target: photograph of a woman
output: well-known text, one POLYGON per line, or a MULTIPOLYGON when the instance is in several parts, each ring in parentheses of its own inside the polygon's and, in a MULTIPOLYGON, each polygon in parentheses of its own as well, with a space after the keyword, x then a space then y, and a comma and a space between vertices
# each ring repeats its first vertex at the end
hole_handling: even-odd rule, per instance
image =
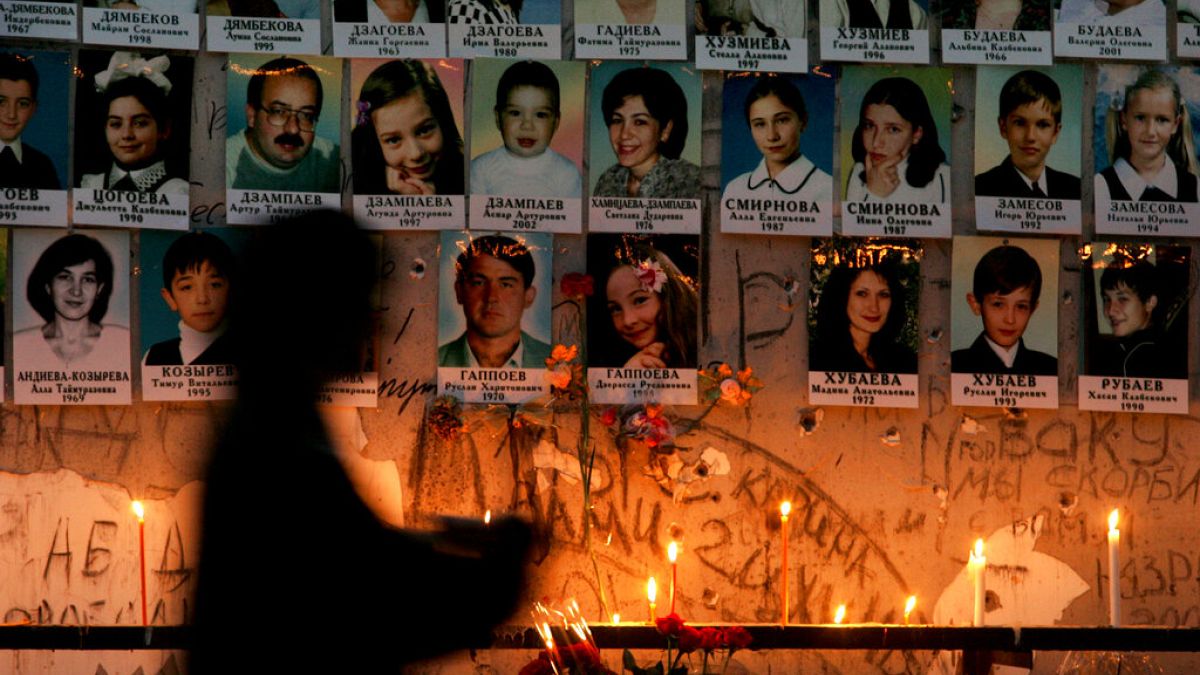
POLYGON ((746 127, 759 157, 754 169, 737 174, 725 183, 723 200, 742 197, 783 198, 820 203, 824 209, 832 201, 833 181, 828 170, 831 166, 832 117, 832 81, 804 82, 810 89, 830 97, 816 102, 820 123, 811 128, 809 106, 795 81, 790 78, 775 75, 726 81, 725 131, 722 147, 722 169, 744 164, 746 157, 754 158, 747 149, 746 136, 732 126, 734 115, 741 114, 740 123, 746 127), (736 100, 746 85, 751 84, 741 100, 736 100), (810 141, 816 150, 815 154, 808 150, 810 141))
MULTIPOLYGON (((433 63, 412 59, 382 62, 363 79, 356 103, 357 116, 351 136, 354 193, 362 195, 392 194, 411 195, 462 195, 464 190, 464 165, 463 142, 456 115, 462 104, 461 90, 455 92, 457 106, 453 105, 433 63)), ((461 61, 440 60, 441 67, 461 69, 461 61)), ((355 61, 354 66, 370 63, 355 61)))
POLYGON ((589 367, 664 368, 696 368, 699 304, 697 268, 698 258, 698 237, 693 235, 592 234, 588 240, 588 268, 598 287, 589 304, 589 367))
POLYGON ((82 52, 80 56, 81 80, 77 89, 77 120, 92 122, 78 124, 75 163, 79 187, 83 188, 176 194, 188 194, 187 134, 190 109, 191 65, 187 58, 171 55, 148 56, 134 52, 118 51, 110 54, 103 52, 82 52))
POLYGON ((684 5, 687 0, 588 0, 584 2, 577 2, 574 6, 574 20, 576 24, 614 24, 618 25, 641 24, 683 24, 685 13, 684 5))
MULTIPOLYGON (((856 120, 843 118, 843 129, 856 124, 852 135, 850 153, 853 163, 846 180, 845 201, 855 202, 870 201, 942 203, 950 199, 950 170, 946 152, 939 139, 939 130, 925 90, 911 78, 894 76, 876 80, 861 99, 856 120)), ((949 107, 938 112, 948 117, 949 107)), ((843 111, 851 111, 854 107, 843 105, 843 111)))
POLYGON ((917 373, 916 343, 917 325, 918 252, 906 245, 867 244, 849 249, 842 239, 815 245, 810 318, 810 370, 822 372, 856 372, 917 373))
POLYGON ((1111 200, 1197 202, 1198 166, 1191 108, 1181 90, 1179 79, 1186 77, 1194 82, 1198 79, 1193 71, 1180 69, 1170 72, 1159 69, 1140 69, 1130 66, 1101 67, 1097 87, 1097 127, 1106 130, 1102 139, 1096 138, 1095 156, 1097 168, 1104 166, 1104 157, 1110 163, 1097 174, 1094 181, 1097 207, 1111 200))
POLYGON ((942 29, 978 30, 1049 31, 1051 27, 1052 8, 1050 0, 951 0, 947 3, 943 3, 942 29))
POLYGON ((603 94, 598 97, 600 110, 592 113, 592 137, 596 140, 598 123, 605 125, 611 153, 602 151, 596 142, 592 143, 593 167, 612 165, 598 174, 592 194, 598 197, 697 198, 699 194, 699 165, 698 130, 689 119, 689 96, 676 78, 689 77, 687 88, 699 90, 695 72, 686 73, 685 67, 675 66, 673 74, 662 67, 626 67, 614 74, 609 71, 593 72, 593 86, 603 81, 603 94), (683 156, 690 142, 693 161, 683 156))
MULTIPOLYGON (((17 370, 36 368, 71 371, 90 370, 129 370, 129 334, 128 321, 128 295, 121 296, 122 312, 109 312, 117 281, 127 277, 127 269, 115 270, 113 251, 95 236, 77 233, 55 238, 38 255, 37 248, 50 237, 47 232, 33 230, 14 232, 16 250, 24 254, 36 255, 36 261, 28 272, 24 292, 29 308, 15 312, 14 324, 28 326, 15 331, 13 336, 14 360, 17 370)), ((105 232, 105 238, 111 242, 129 242, 125 232, 105 232)), ((123 282, 119 291, 128 294, 123 282)))
POLYGON ((445 7, 444 0, 333 0, 334 21, 341 22, 382 24, 391 23, 445 23, 445 7))

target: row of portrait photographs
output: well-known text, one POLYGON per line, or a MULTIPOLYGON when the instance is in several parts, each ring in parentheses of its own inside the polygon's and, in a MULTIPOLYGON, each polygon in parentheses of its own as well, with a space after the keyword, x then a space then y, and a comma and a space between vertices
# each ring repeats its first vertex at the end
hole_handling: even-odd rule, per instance
MULTIPOLYGON (((571 23, 573 57, 580 59, 687 59, 689 23, 694 39, 696 65, 704 69, 802 71, 808 67, 808 4, 791 0, 366 0, 333 0, 330 14, 334 55, 352 57, 478 57, 561 58, 564 24, 571 23)), ((929 64, 931 26, 940 25, 945 63, 1049 65, 1054 56, 1126 60, 1164 60, 1167 56, 1167 8, 1164 0, 948 0, 932 5, 929 0, 819 0, 819 49, 823 60, 929 64)), ((133 48, 199 48, 202 8, 209 51, 269 53, 288 43, 291 54, 321 54, 322 2, 311 0, 85 0, 81 12, 74 0, 44 0, 40 2, 1 2, 0 36, 75 40, 81 23, 83 43, 133 48)), ((1189 2, 1178 3, 1176 53, 1182 59, 1200 57, 1200 12, 1189 2)))
MULTIPOLYGON (((238 378, 233 349, 227 331, 231 301, 237 291, 237 259, 253 232, 224 227, 192 232, 145 231, 139 236, 140 274, 130 274, 130 233, 122 230, 91 230, 64 234, 60 229, 15 229, 11 258, 5 254, 0 269, 11 263, 15 285, 11 298, 15 402, 19 404, 128 404, 131 400, 131 284, 138 285, 140 344, 132 353, 140 355, 141 399, 159 401, 229 400, 235 397, 238 378)), ((321 391, 322 403, 374 408, 378 395, 378 332, 363 353, 361 372, 342 374, 321 391)))

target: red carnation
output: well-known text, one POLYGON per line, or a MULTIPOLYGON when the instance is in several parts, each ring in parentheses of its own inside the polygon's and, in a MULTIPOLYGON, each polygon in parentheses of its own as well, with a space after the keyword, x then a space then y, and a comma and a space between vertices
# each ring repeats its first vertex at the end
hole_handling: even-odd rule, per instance
POLYGON ((701 642, 700 647, 706 652, 712 652, 725 646, 722 638, 722 634, 721 630, 713 627, 706 627, 701 630, 701 642))
POLYGON ((746 629, 740 626, 732 626, 724 629, 722 638, 724 643, 732 650, 748 648, 752 641, 752 637, 746 629))
POLYGON ((560 283, 560 287, 563 294, 568 297, 591 296, 594 291, 594 279, 589 275, 583 274, 575 272, 571 272, 564 275, 560 283))
POLYGON ((550 662, 547 652, 541 651, 537 658, 525 666, 519 671, 519 675, 555 675, 555 671, 550 662))
POLYGON ((681 654, 686 654, 694 651, 702 645, 702 631, 685 625, 681 629, 678 639, 678 649, 681 654))
POLYGON ((669 637, 678 637, 684 625, 684 621, 677 613, 672 613, 666 616, 657 618, 655 622, 658 632, 669 637))

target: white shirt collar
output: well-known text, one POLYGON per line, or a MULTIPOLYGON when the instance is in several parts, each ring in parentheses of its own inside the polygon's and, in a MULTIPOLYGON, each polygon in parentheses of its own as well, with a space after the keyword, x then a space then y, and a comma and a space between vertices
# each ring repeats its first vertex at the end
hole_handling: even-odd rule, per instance
POLYGON ((6 143, 0 140, 0 151, 2 151, 4 147, 11 147, 17 160, 19 163, 23 161, 23 148, 20 137, 19 137, 10 143, 6 143))
POLYGON ((1145 189, 1149 187, 1155 187, 1161 190, 1173 198, 1177 198, 1178 186, 1178 178, 1174 162, 1168 156, 1159 172, 1150 181, 1146 181, 1130 163, 1123 158, 1118 158, 1114 164, 1114 170, 1132 199, 1139 200, 1145 189))
POLYGON ((108 185, 113 185, 127 174, 142 193, 148 191, 167 175, 164 161, 160 160, 148 166, 131 171, 127 171, 121 168, 114 163, 111 167, 108 176, 108 185))
POLYGON ((1036 181, 1031 181, 1028 176, 1013 164, 1012 168, 1031 191, 1035 182, 1044 195, 1048 195, 1047 172, 1044 164, 1041 173, 1036 181))
POLYGON ((1001 360, 1005 365, 1006 368, 1011 369, 1015 362, 1021 343, 1019 339, 1011 348, 1006 349, 990 339, 985 332, 984 338, 988 345, 992 350, 1001 360))
POLYGON ((180 336, 179 349, 183 364, 190 364, 204 352, 219 337, 224 333, 224 322, 216 329, 207 333, 198 331, 180 321, 178 325, 180 336))
MULTIPOLYGON (((523 361, 523 339, 518 339, 517 346, 505 364, 500 367, 509 368, 521 368, 523 361)), ((467 367, 472 368, 482 368, 468 342, 466 343, 467 359, 467 367)))
POLYGON ((774 183, 774 187, 787 194, 794 194, 802 188, 812 174, 815 166, 806 156, 801 155, 789 165, 786 169, 773 179, 769 175, 765 158, 761 160, 750 176, 748 182, 748 189, 753 190, 758 190, 765 184, 774 183))

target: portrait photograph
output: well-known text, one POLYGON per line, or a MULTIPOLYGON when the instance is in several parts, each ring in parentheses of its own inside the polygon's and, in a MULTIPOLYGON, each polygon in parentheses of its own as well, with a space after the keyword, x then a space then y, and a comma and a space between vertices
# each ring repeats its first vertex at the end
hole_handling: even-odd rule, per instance
POLYGON ((557 0, 445 0, 447 23, 476 24, 561 24, 561 3, 557 0))
POLYGON ((358 195, 464 195, 465 167, 462 128, 464 77, 463 61, 455 59, 407 59, 403 60, 355 59, 351 61, 352 112, 351 157, 353 192, 358 195))
POLYGON ((1144 201, 1197 203, 1198 174, 1196 123, 1200 117, 1200 73, 1196 69, 1166 66, 1144 67, 1128 65, 1105 65, 1098 69, 1094 115, 1094 137, 1092 149, 1097 173, 1094 179, 1097 212, 1109 201, 1144 201))
POLYGON ((230 56, 227 76, 226 185, 228 189, 330 193, 340 193, 341 75, 343 61, 330 57, 235 54, 230 56))
POLYGON ((724 199, 739 198, 786 199, 819 203, 826 212, 831 208, 833 191, 834 83, 833 76, 728 73, 724 82, 721 145, 721 180, 724 199))
MULTIPOLYGON (((68 157, 68 119, 70 112, 68 101, 68 80, 72 73, 69 53, 44 51, 0 51, 0 187, 46 190, 65 190, 70 184, 67 177, 68 157)), ((93 135, 97 135, 101 127, 98 123, 93 135)))
POLYGON ((126 378, 111 384, 117 391, 64 399, 59 391, 36 391, 37 382, 22 382, 16 387, 17 403, 129 403, 130 338, 129 232, 121 230, 78 231, 65 236, 60 230, 24 229, 13 231, 13 353, 15 371, 45 371, 76 372, 123 372, 126 378))
POLYGON ((841 122, 840 147, 843 200, 849 202, 876 202, 945 203, 950 200, 950 158, 951 70, 939 68, 846 67, 840 82, 841 122))
POLYGON ((687 15, 685 5, 691 0, 635 0, 631 2, 618 2, 618 0, 588 0, 574 3, 574 23, 579 24, 594 24, 627 25, 635 24, 680 25, 684 24, 687 15))
POLYGON ((1081 195, 1082 131, 1079 121, 1083 115, 1083 68, 1076 64, 1059 64, 1053 67, 979 67, 976 72, 975 157, 975 192, 977 196, 1079 200, 1081 195))
POLYGON ((1051 30, 1053 10, 1051 4, 1053 0, 1021 0, 1016 3, 1000 0, 947 0, 941 4, 942 19, 941 24, 943 29, 976 30, 1047 31, 1051 30))
POLYGON ((594 65, 591 75, 588 132, 591 196, 596 197, 672 198, 699 198, 701 150, 701 90, 699 73, 690 65, 681 63, 631 64, 609 61, 594 65))
POLYGON ((474 86, 471 109, 471 144, 470 182, 472 194, 578 198, 582 196, 585 64, 577 61, 552 61, 477 59, 472 64, 474 86))
POLYGON ((588 368, 693 369, 698 368, 699 294, 699 235, 594 233, 588 236, 588 274, 594 278, 595 290, 588 302, 588 368))
MULTIPOLYGON (((8 230, 0 227, 0 353, 7 353, 6 348, 9 333, 7 323, 9 299, 7 280, 9 259, 8 250, 8 230)), ((4 387, 0 387, 0 403, 4 400, 4 387)), ((0 379, 3 379, 4 367, 0 361, 0 379)))
POLYGON ((918 319, 921 251, 919 243, 838 237, 814 241, 808 316, 809 342, 809 370, 821 372, 886 373, 916 374, 920 332, 918 319))
POLYGON ((192 60, 185 56, 124 51, 80 50, 77 71, 74 163, 77 188, 115 190, 187 196, 189 189, 189 167, 192 82, 192 60))
POLYGON ((1163 0, 1053 0, 1055 5, 1055 23, 1067 25, 1128 26, 1150 26, 1165 27, 1166 19, 1166 6, 1163 0))
POLYGON ((1096 242, 1087 246, 1083 279, 1085 304, 1082 331, 1085 344, 1083 374, 1091 376, 1187 380, 1189 369, 1188 329, 1188 289, 1192 288, 1190 250, 1187 246, 1096 242))
POLYGON ((951 369, 953 373, 977 373, 1057 376, 1059 294, 1059 241, 1055 239, 1013 239, 994 237, 955 237, 953 245, 951 298, 951 369))
POLYGON ((369 23, 375 24, 398 23, 445 23, 445 0, 333 0, 333 21, 338 22, 369 23))
POLYGON ((198 13, 198 0, 84 0, 83 6, 103 9, 126 10, 139 10, 162 13, 198 13))
POLYGON ((500 233, 443 231, 439 258, 438 367, 467 368, 515 368, 544 369, 551 350, 551 306, 553 282, 552 235, 541 233, 500 233))
POLYGON ((210 16, 231 16, 264 18, 321 19, 321 0, 208 0, 206 12, 210 16))
POLYGON ((857 2, 853 0, 819 0, 819 20, 822 28, 926 29, 929 27, 929 0, 872 0, 868 2, 857 2))

